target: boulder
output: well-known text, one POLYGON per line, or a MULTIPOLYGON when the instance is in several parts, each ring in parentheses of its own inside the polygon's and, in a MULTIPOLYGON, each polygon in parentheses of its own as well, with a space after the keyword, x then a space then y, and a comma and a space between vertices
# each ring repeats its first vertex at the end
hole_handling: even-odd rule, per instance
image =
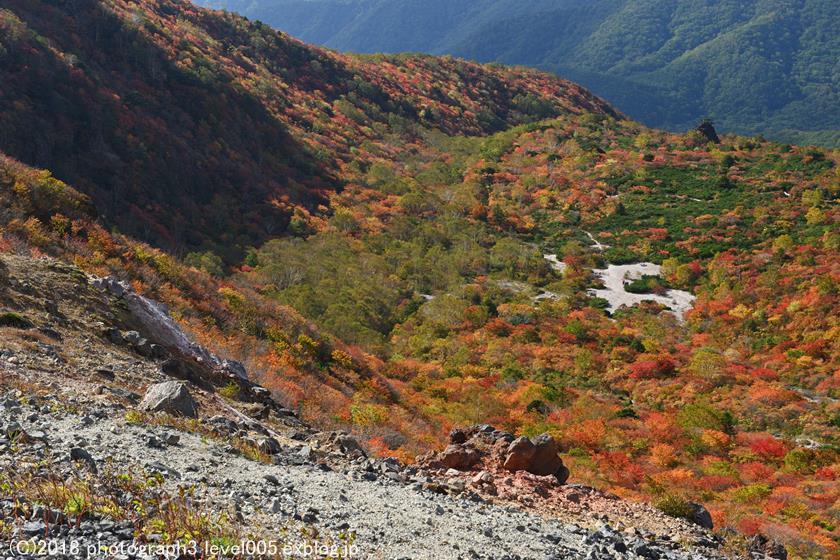
POLYGON ((223 360, 222 365, 222 370, 227 373, 232 375, 237 378, 247 380, 248 378, 246 369, 242 363, 234 360, 223 360))
POLYGON ((530 464, 525 470, 534 474, 542 476, 554 475, 563 464, 559 454, 559 447, 554 438, 547 434, 542 434, 534 440, 535 451, 530 464))
POLYGON ((280 444, 277 440, 271 437, 261 437, 256 439, 256 444, 259 450, 264 453, 270 455, 276 455, 282 451, 280 444))
POLYGON ((115 344, 123 344, 125 341, 122 334, 118 328, 114 327, 108 327, 103 331, 103 335, 106 339, 115 344))
POLYGON ((95 461, 88 451, 83 448, 79 447, 73 447, 70 451, 70 460, 78 462, 82 462, 88 465, 88 466, 92 471, 96 472, 97 468, 95 461))
POLYGON ((464 444, 467 440, 467 434, 463 429, 453 428, 450 432, 449 436, 449 440, 451 444, 464 444))
POLYGON ((139 405, 139 409, 155 412, 162 411, 176 416, 197 417, 197 406, 189 392, 185 383, 177 381, 168 381, 150 386, 139 405))
POLYGON ((748 545, 748 551, 753 554, 760 554, 768 558, 775 560, 787 560, 788 554, 784 546, 776 541, 764 535, 759 533, 752 538, 748 545))
POLYGON ((689 519, 696 524, 709 530, 713 530, 713 520, 708 510, 703 505, 696 503, 689 503, 692 510, 691 515, 689 519))
POLYGON ((473 449, 467 448, 461 445, 451 444, 445 448, 438 458, 444 467, 459 470, 467 470, 480 461, 480 455, 473 449))
POLYGON ((565 465, 561 464, 560 466, 554 474, 554 475, 557 480, 558 484, 565 484, 568 479, 570 475, 570 471, 565 465))
POLYGON ((141 342, 146 340, 140 335, 138 331, 133 331, 128 331, 123 334, 124 340, 133 345, 137 345, 141 343, 141 342))
POLYGON ((709 119, 705 119, 700 122, 696 129, 707 141, 717 144, 721 144, 721 141, 717 134, 717 133, 712 121, 709 119))
POLYGON ((417 458, 417 466, 434 469, 454 469, 460 471, 470 470, 480 464, 487 467, 501 467, 511 472, 524 471, 540 476, 554 476, 561 485, 568 479, 569 471, 564 465, 559 455, 559 445, 550 435, 544 434, 532 440, 527 437, 515 438, 511 433, 498 430, 488 425, 478 425, 467 428, 457 428, 452 430, 449 435, 450 444, 442 451, 437 453, 431 452, 417 458))
POLYGON ((343 455, 353 458, 367 457, 366 453, 357 439, 349 434, 341 433, 337 433, 333 441, 343 455))
POLYGON ((513 471, 527 470, 536 453, 536 447, 532 441, 528 438, 523 436, 513 441, 508 447, 503 466, 506 470, 513 471))
POLYGON ((565 483, 569 475, 569 471, 564 465, 559 455, 559 446, 554 438, 547 434, 543 434, 532 440, 526 437, 517 438, 508 446, 504 455, 503 467, 510 471, 525 471, 540 476, 554 475, 560 484, 565 483))
POLYGON ((271 401, 271 392, 267 389, 258 385, 250 386, 251 393, 256 401, 261 402, 267 402, 271 401))

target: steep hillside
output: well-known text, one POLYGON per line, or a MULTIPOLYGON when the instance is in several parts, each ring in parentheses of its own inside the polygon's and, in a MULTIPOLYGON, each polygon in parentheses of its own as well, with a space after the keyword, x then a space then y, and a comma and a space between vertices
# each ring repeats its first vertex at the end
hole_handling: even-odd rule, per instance
POLYGON ((0 11, 0 69, 4 77, 0 90, 0 150, 27 163, 48 169, 90 196, 109 222, 124 231, 172 249, 211 248, 226 256, 288 229, 295 207, 313 211, 326 201, 326 193, 343 187, 338 176, 342 163, 356 158, 354 151, 359 145, 381 143, 389 127, 399 122, 425 125, 452 133, 481 134, 550 115, 588 110, 612 112, 607 105, 573 84, 541 74, 424 57, 399 57, 377 62, 332 54, 303 44, 242 18, 199 10, 185 2, 168 0, 135 2, 112 0, 63 3, 7 1, 0 11))
POLYGON ((839 145, 840 84, 835 66, 840 50, 836 29, 840 24, 840 7, 829 0, 790 0, 771 2, 725 0, 716 2, 621 0, 538 2, 521 3, 510 0, 473 0, 469 2, 342 0, 202 0, 201 4, 232 10, 266 22, 307 41, 356 52, 389 52, 412 51, 453 54, 476 60, 523 64, 549 69, 584 84, 628 114, 652 126, 684 130, 703 117, 713 117, 726 131, 766 135, 780 140, 839 145))
MULTIPOLYGON (((357 440, 345 432, 321 432, 300 421, 294 413, 262 398, 250 403, 258 387, 237 394, 236 385, 212 386, 204 376, 185 382, 176 375, 172 363, 185 360, 164 356, 170 349, 165 344, 151 357, 137 341, 160 340, 161 332, 132 314, 130 302, 139 297, 126 286, 88 277, 82 270, 52 258, 2 254, 0 264, 0 542, 22 548, 45 538, 71 551, 117 550, 152 559, 156 550, 201 550, 230 550, 223 556, 238 556, 234 548, 250 541, 259 558, 275 558, 271 551, 317 545, 347 552, 337 557, 442 559, 459 557, 464 549, 538 559, 583 558, 607 549, 624 552, 626 558, 662 557, 675 560, 730 559, 739 539, 722 540, 696 524, 670 517, 647 505, 624 502, 584 485, 561 485, 554 477, 494 469, 485 457, 484 470, 461 468, 455 476, 443 469, 403 465, 391 459, 369 458, 357 440), (150 399, 158 391, 175 391, 175 400, 150 399), (418 553, 417 542, 427 542, 418 553)), ((479 447, 484 440, 512 441, 514 435, 486 428, 468 444, 479 447)))
MULTIPOLYGON (((128 371, 132 392, 167 376, 197 380, 201 403, 243 400, 254 388, 239 381, 237 360, 282 406, 313 426, 354 431, 374 455, 397 458, 424 472, 389 467, 395 461, 326 465, 368 482, 396 483, 407 508, 448 508, 428 492, 443 492, 535 508, 552 518, 574 512, 653 511, 714 525, 720 536, 747 535, 762 554, 803 559, 836 556, 840 465, 840 317, 839 153, 702 130, 672 135, 627 120, 580 87, 538 72, 425 56, 346 56, 311 48, 258 24, 177 2, 6 2, 1 16, 4 47, 0 138, 9 151, 0 161, 0 292, 4 359, 23 381, 60 382, 63 364, 81 377, 104 376, 88 358, 102 355, 128 371), (166 361, 121 315, 139 295, 161 302, 202 359, 166 361), (561 470, 552 461, 548 482, 503 472, 513 437, 545 435, 540 441, 571 470, 570 486, 559 486, 561 470), (72 316, 60 308, 85 273, 112 279, 81 288, 72 316), (265 153, 247 150, 261 141, 242 126, 287 134, 265 153), (401 483, 415 475, 425 498, 417 500, 401 483), (90 120, 112 109, 116 120, 98 129, 90 120), (185 116, 194 106, 206 109, 206 126, 185 116), (487 423, 497 427, 452 433, 451 428, 487 423), (90 294, 95 286, 106 288, 109 306, 90 294), (27 165, 44 156, 56 169, 27 165), (424 454, 449 442, 442 456, 424 454), (172 63, 162 75, 155 60, 172 63), (70 82, 52 83, 53 70, 70 82), (196 74, 186 85, 174 76, 196 74), (63 356, 55 334, 68 342, 63 356)), ((477 547, 500 532, 506 542, 547 547, 540 531, 520 543, 501 516, 469 517, 470 507, 441 526, 493 523, 491 534, 470 537, 477 547)), ((387 492, 361 490, 335 512, 375 508, 365 530, 397 522, 380 511, 387 492)), ((88 424, 95 463, 124 426, 107 405, 102 428, 88 424)), ((558 529, 558 543, 584 555, 617 537, 606 527, 599 538, 558 529)), ((334 483, 338 477, 309 458, 304 469, 276 475, 291 483, 334 483)), ((178 424, 188 450, 209 453, 198 426, 178 424)), ((262 473, 237 457, 223 472, 262 473)), ((650 523, 678 531, 683 523, 652 514, 650 523)), ((55 417, 62 442, 76 418, 55 417)), ((452 531, 435 549, 455 557, 452 531)), ((406 527, 439 526, 412 512, 406 527)), ((689 532, 693 545, 720 550, 704 536, 689 532)), ((308 485, 302 492, 321 504, 331 498, 308 485)), ((243 497, 244 515, 265 505, 243 497)), ((66 386, 93 399, 74 376, 66 386)), ((390 546, 412 535, 376 536, 390 546)), ((214 470, 206 478, 224 487, 214 470)), ((247 484, 232 476, 237 493, 247 484)))

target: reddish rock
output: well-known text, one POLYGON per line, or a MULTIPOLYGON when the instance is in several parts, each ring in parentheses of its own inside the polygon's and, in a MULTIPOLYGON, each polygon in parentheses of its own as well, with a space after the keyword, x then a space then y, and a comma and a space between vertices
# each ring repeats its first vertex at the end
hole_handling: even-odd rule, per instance
POLYGON ((508 447, 506 456, 504 460, 503 467, 507 470, 512 471, 527 470, 536 452, 536 448, 532 441, 526 437, 520 437, 512 442, 508 447))
POLYGON ((542 434, 534 440, 535 451, 529 465, 524 469, 533 474, 543 476, 554 475, 563 464, 559 454, 559 447, 556 441, 549 434, 542 434))
POLYGON ((466 448, 461 445, 452 444, 448 446, 439 454, 438 459, 444 467, 459 470, 467 470, 479 462, 480 456, 475 450, 466 448))
POLYGON ((521 437, 515 440, 508 446, 504 459, 503 466, 506 470, 515 471, 523 470, 539 476, 545 476, 554 475, 561 484, 568 480, 569 470, 564 466, 559 454, 559 447, 556 441, 549 434, 542 434, 533 441, 526 437, 521 437))
POLYGON ((500 467, 511 472, 524 471, 537 476, 554 476, 561 485, 567 480, 569 473, 559 455, 559 445, 549 434, 543 434, 532 440, 527 437, 516 438, 508 432, 500 431, 487 424, 463 429, 453 429, 450 433, 450 444, 442 452, 426 454, 417 458, 417 466, 434 469, 455 469, 459 471, 470 470, 481 464, 485 469, 493 470, 500 467))

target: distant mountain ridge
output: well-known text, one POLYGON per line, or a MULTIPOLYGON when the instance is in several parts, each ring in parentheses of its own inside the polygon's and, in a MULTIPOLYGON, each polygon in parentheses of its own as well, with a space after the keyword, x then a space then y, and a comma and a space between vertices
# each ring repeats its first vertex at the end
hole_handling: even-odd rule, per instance
POLYGON ((525 3, 508 0, 427 1, 409 0, 198 0, 203 5, 231 10, 263 21, 307 41, 353 52, 385 52, 416 51, 460 56, 484 62, 524 64, 550 70, 583 84, 647 125, 679 130, 689 128, 701 117, 710 116, 726 131, 765 135, 784 141, 833 145, 840 144, 840 33, 840 4, 827 0, 728 0, 706 1, 599 0, 583 3, 578 0, 541 0, 525 3))

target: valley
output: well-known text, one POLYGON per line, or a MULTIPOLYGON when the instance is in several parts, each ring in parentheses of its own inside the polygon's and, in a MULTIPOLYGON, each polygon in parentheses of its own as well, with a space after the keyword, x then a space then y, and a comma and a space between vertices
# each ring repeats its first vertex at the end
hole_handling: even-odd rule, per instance
MULTIPOLYGON (((452 530, 432 551, 451 558, 463 533, 475 551, 500 537, 516 555, 528 549, 622 558, 613 545, 655 549, 660 558, 828 558, 836 555, 840 466, 840 324, 840 152, 725 133, 716 142, 698 129, 676 134, 638 124, 580 86, 538 71, 422 55, 349 55, 314 47, 241 17, 209 11, 179 0, 36 2, 10 0, 0 12, 0 301, 0 373, 16 423, 47 405, 55 411, 30 429, 58 432, 60 455, 69 454, 78 409, 96 405, 103 414, 83 432, 100 467, 105 448, 122 444, 137 456, 148 431, 158 439, 174 429, 190 452, 208 460, 199 475, 211 480, 210 517, 237 516, 224 502, 245 504, 237 530, 288 526, 294 531, 357 529, 395 555, 433 526, 452 530), (504 470, 485 448, 544 435, 557 447, 569 480, 504 470), (138 410, 141 393, 164 380, 181 380, 198 397, 196 421, 138 410), (429 451, 474 457, 457 430, 490 424, 480 469, 418 467, 429 451), (250 480, 266 473, 298 487, 300 512, 267 482, 244 497, 250 480), (337 451, 319 440, 351 435, 367 459, 332 457, 337 451), (380 505, 391 498, 418 510, 403 526, 380 505), (306 522, 307 504, 323 513, 345 479, 349 501, 306 522), (218 465, 204 437, 236 449, 218 465), (211 418, 221 414, 235 425, 213 433, 211 418), (697 529, 697 503, 715 532, 697 529), (381 525, 395 524, 394 534, 378 535, 381 525), (474 527, 491 524, 490 536, 474 527)), ((147 519, 134 520, 143 535, 162 533, 147 519)), ((161 540, 184 538, 189 528, 173 525, 161 540)), ((43 448, 20 449, 35 464, 43 448)))

